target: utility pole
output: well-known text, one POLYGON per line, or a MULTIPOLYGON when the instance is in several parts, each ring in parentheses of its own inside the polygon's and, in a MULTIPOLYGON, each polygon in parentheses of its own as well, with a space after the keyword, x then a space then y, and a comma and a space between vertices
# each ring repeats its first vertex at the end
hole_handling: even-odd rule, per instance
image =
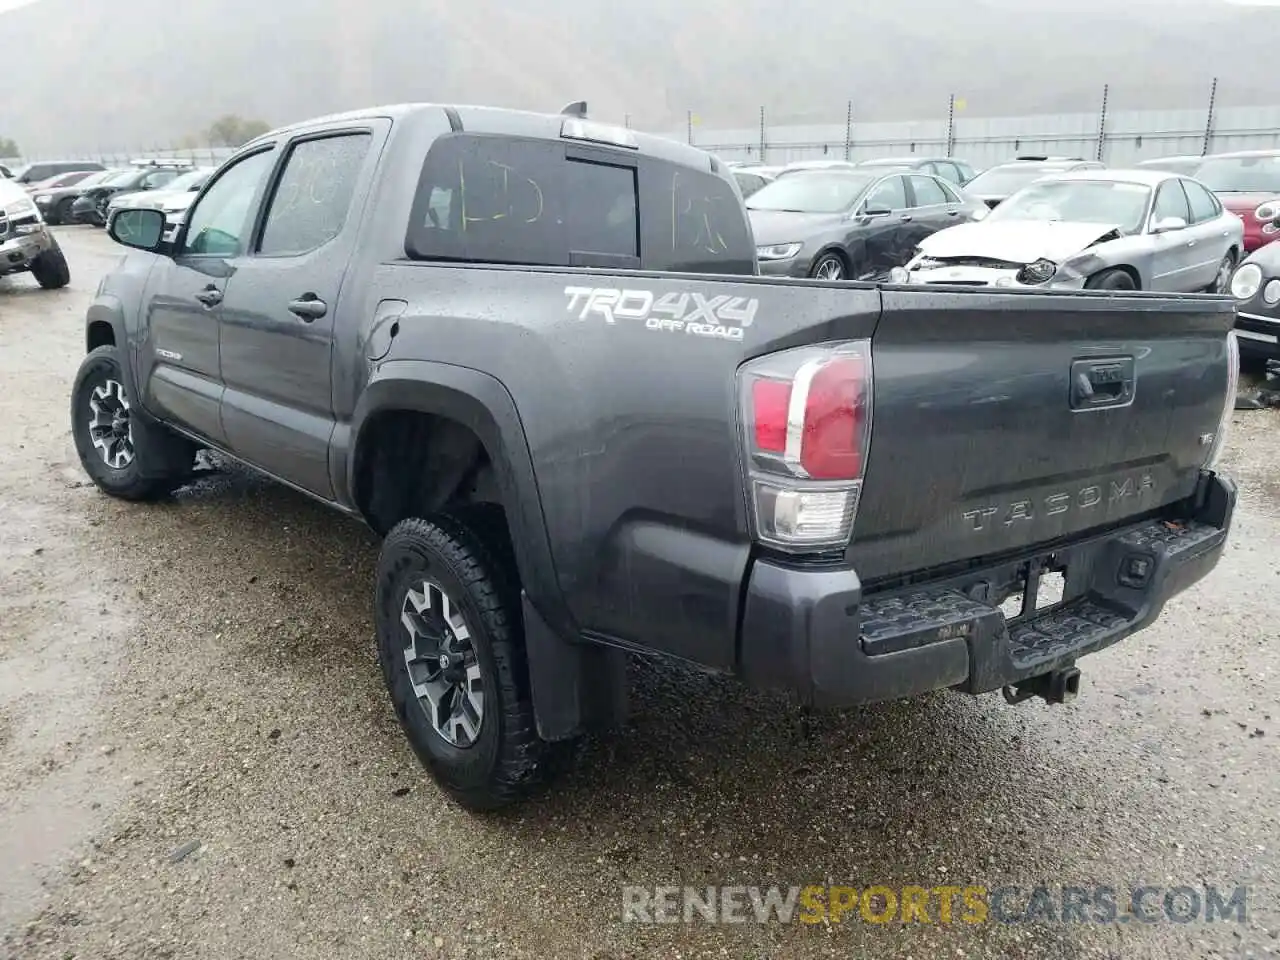
POLYGON ((1109 85, 1104 84, 1100 113, 1099 126, 1095 159, 1099 161, 1103 161, 1106 132, 1106 122, 1108 106, 1109 92, 1109 85))
POLYGON ((956 98, 953 92, 949 98, 946 143, 946 156, 951 157, 953 153, 954 143, 954 129, 956 98))
POLYGON ((845 161, 851 160, 852 142, 852 125, 853 121, 852 112, 852 100, 847 101, 846 120, 845 161))
POLYGON ((1206 127, 1202 150, 1202 155, 1208 155, 1211 149, 1215 120, 1216 94, 1218 83, 1218 78, 1214 77, 1212 81, 1208 105, 1206 127))

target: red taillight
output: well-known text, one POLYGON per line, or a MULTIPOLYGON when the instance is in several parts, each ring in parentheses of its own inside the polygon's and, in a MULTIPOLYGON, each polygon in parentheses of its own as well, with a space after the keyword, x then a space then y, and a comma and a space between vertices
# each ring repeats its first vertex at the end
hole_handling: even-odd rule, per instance
POLYGON ((752 406, 754 413, 754 435, 757 448, 763 451, 780 455, 786 452, 787 425, 792 386, 789 381, 781 381, 760 379, 752 383, 752 406))
POLYGON ((872 384, 869 341, 831 343, 783 351, 748 362, 740 372, 745 450, 756 535, 761 540, 788 550, 838 546, 849 539, 860 490, 869 439, 872 384))
POLYGON ((815 479, 857 479, 861 473, 861 418, 866 414, 863 406, 864 366, 861 356, 848 356, 830 360, 824 363, 811 380, 806 398, 804 427, 800 463, 808 476, 815 479))

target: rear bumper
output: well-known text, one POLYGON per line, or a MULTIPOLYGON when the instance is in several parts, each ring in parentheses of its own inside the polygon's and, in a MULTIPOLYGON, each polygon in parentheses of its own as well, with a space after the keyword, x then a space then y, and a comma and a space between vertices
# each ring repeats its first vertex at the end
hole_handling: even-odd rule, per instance
POLYGON ((1217 563, 1225 544, 1237 494, 1232 482, 1206 472, 1190 516, 1175 522, 1160 520, 1143 522, 1062 547, 1048 554, 1020 557, 936 581, 865 597, 855 570, 800 569, 762 560, 755 563, 748 582, 740 638, 740 666, 743 677, 753 685, 790 690, 816 706, 842 706, 886 700, 953 686, 971 693, 989 692, 1072 664, 1079 658, 1112 645, 1153 622, 1169 599, 1207 575, 1217 563), (1041 568, 1065 569, 1066 585, 1061 603, 1007 622, 998 605, 1017 583, 1033 597, 1041 568))

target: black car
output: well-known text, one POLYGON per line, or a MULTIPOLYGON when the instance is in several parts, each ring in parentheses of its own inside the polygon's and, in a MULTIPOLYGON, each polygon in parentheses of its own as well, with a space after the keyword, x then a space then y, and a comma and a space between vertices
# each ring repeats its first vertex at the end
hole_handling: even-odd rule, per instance
POLYGON ((70 207, 70 220, 76 223, 89 223, 99 226, 105 225, 107 208, 111 198, 117 194, 148 191, 164 186, 184 171, 176 168, 159 168, 148 166, 124 171, 116 176, 96 184, 81 192, 70 207))
POLYGON ((906 264, 920 241, 940 229, 981 218, 988 210, 979 202, 963 197, 956 187, 938 176, 914 172, 882 174, 872 170, 832 170, 801 172, 779 179, 745 201, 756 241, 760 273, 765 275, 841 279, 874 279, 887 277, 892 268, 906 264))
POLYGON ((1022 157, 1015 160, 990 167, 965 184, 965 192, 985 203, 989 208, 993 208, 1015 193, 1039 179, 1070 171, 1084 169, 1102 169, 1106 166, 1102 162, 1067 158, 1040 158, 1022 157))
POLYGON ((905 170, 916 170, 939 176, 956 185, 962 186, 977 176, 974 168, 964 161, 948 157, 915 157, 901 158, 877 158, 858 162, 859 168, 893 168, 905 170))
POLYGON ((71 223, 71 206, 84 192, 96 186, 104 184, 111 179, 133 171, 115 169, 95 172, 74 184, 65 186, 38 190, 33 193, 33 199, 40 211, 46 223, 53 225, 71 223))
POLYGON ((1237 301, 1236 330, 1242 352, 1265 358, 1280 360, 1280 199, 1260 205, 1254 214, 1257 219, 1265 222, 1262 228, 1263 236, 1275 238, 1249 255, 1236 269, 1231 280, 1230 291, 1237 301))

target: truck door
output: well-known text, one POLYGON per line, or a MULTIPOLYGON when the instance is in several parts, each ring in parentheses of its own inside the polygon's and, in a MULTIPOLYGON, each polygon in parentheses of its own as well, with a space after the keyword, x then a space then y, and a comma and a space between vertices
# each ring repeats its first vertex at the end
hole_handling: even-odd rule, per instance
POLYGON ((329 445, 335 425, 331 365, 337 307, 374 166, 390 125, 386 120, 368 120, 352 126, 317 128, 298 135, 286 146, 263 203, 259 227, 246 254, 238 259, 222 307, 220 343, 225 390, 221 418, 230 450, 244 460, 284 480, 327 499, 333 496, 328 459, 329 445))
POLYGON ((232 262, 246 246, 253 215, 274 161, 274 147, 269 144, 226 167, 209 184, 190 211, 187 230, 172 257, 160 256, 151 271, 143 298, 142 339, 138 356, 138 385, 146 411, 177 424, 221 446, 225 441, 220 422, 220 405, 223 391, 219 352, 219 323, 232 262))

